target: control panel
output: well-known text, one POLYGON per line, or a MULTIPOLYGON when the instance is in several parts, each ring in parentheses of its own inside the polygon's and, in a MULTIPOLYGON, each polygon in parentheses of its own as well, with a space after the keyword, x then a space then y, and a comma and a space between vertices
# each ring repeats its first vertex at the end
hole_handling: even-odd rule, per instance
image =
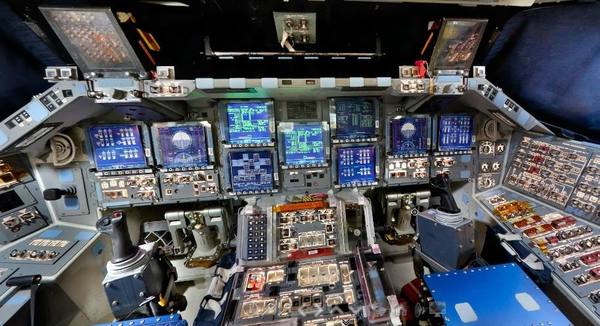
POLYGON ((246 244, 242 249, 241 258, 250 262, 257 261, 265 261, 270 258, 272 246, 270 246, 272 237, 271 227, 271 223, 267 218, 267 213, 252 213, 254 214, 242 215, 244 224, 242 227, 244 231, 241 236, 242 242, 246 244))
POLYGON ((472 147, 475 142, 474 125, 474 121, 473 116, 463 113, 457 113, 455 114, 443 114, 438 117, 437 122, 437 132, 436 137, 437 149, 434 153, 431 164, 431 177, 442 173, 448 174, 450 178, 454 180, 461 179, 468 179, 472 177, 472 147))
POLYGON ((44 264, 53 264, 75 244, 73 241, 65 240, 57 240, 51 239, 37 238, 24 245, 14 248, 7 254, 5 253, 0 259, 4 261, 8 260, 17 263, 44 264))
MULTIPOLYGON (((286 201, 281 200, 269 201, 269 206, 264 207, 256 206, 245 206, 238 215, 238 234, 239 238, 238 257, 242 261, 241 265, 254 265, 270 262, 282 262, 292 260, 296 261, 340 254, 349 253, 346 230, 353 230, 350 222, 343 215, 342 211, 351 215, 344 207, 349 204, 324 194, 305 195, 292 196, 286 201)), ((363 210, 362 206, 358 205, 357 210, 363 210)), ((364 214, 360 214, 360 218, 365 219, 364 214)), ((358 231, 364 232, 362 228, 358 231)))
POLYGON ((515 151, 511 165, 507 172, 505 183, 509 186, 524 192, 543 201, 560 208, 564 208, 568 201, 590 157, 590 152, 584 147, 558 141, 547 141, 535 139, 524 135, 515 151))
POLYGON ((154 151, 159 172, 160 186, 162 198, 165 202, 172 201, 217 199, 220 193, 218 172, 215 168, 215 161, 212 137, 212 129, 210 123, 206 121, 191 121, 189 122, 169 122, 153 124, 151 130, 154 141, 154 151))
POLYGON ((160 197, 159 183, 151 167, 153 161, 147 127, 141 123, 133 123, 129 124, 104 124, 91 126, 87 129, 90 146, 90 162, 93 169, 93 175, 96 186, 96 196, 101 207, 117 207, 148 204, 158 202, 160 197))
POLYGON ((385 170, 385 178, 388 184, 407 184, 424 183, 428 182, 430 173, 430 166, 429 155, 431 148, 431 118, 426 115, 399 115, 395 116, 390 116, 386 124, 386 146, 387 152, 384 166, 385 170))
POLYGON ((30 181, 25 183, 20 183, 4 189, 0 191, 0 244, 6 244, 36 231, 47 226, 49 221, 47 209, 45 205, 39 203, 37 199, 41 197, 36 181, 30 181))
POLYGON ((326 255, 328 256, 333 255, 338 244, 339 234, 340 230, 338 226, 339 219, 335 207, 331 207, 327 201, 322 200, 303 203, 291 203, 274 206, 273 210, 275 218, 276 228, 275 236, 277 247, 277 255, 280 260, 298 260, 326 255))
POLYGON ((349 312, 349 307, 359 307, 360 303, 356 288, 359 283, 358 274, 348 259, 338 258, 325 259, 303 262, 291 262, 287 264, 249 268, 242 274, 240 294, 234 300, 239 300, 235 312, 235 317, 225 324, 232 325, 249 325, 263 321, 268 321, 292 318, 310 319, 331 317, 336 308, 349 312))
POLYGON ((479 191, 483 191, 494 187, 500 184, 506 150, 507 146, 507 142, 503 140, 497 141, 480 141, 477 146, 478 154, 476 167, 478 172, 477 177, 477 182, 476 186, 479 191))
POLYGON ((309 188, 311 192, 317 191, 326 191, 330 188, 331 180, 329 165, 330 157, 329 134, 329 125, 325 122, 279 122, 278 127, 279 153, 280 157, 279 159, 282 177, 282 189, 289 191, 305 191, 309 188))
POLYGON ((578 183, 573 192, 567 204, 566 211, 584 218, 597 224, 600 224, 600 154, 594 154, 589 161, 587 165, 584 169, 578 183))
POLYGON ((486 192, 479 197, 480 202, 492 212, 498 220, 511 232, 521 235, 526 246, 532 249, 533 253, 550 266, 552 270, 576 296, 580 298, 581 302, 595 311, 599 304, 597 297, 600 287, 598 270, 600 265, 600 228, 585 222, 549 206, 532 202, 522 195, 510 190, 501 188, 486 192))
POLYGON ((385 270, 383 256, 376 250, 370 247, 356 248, 354 255, 322 257, 300 261, 290 261, 285 264, 271 264, 258 267, 247 267, 244 272, 235 275, 234 287, 231 291, 232 316, 225 318, 225 325, 257 325, 261 322, 288 322, 292 320, 301 321, 302 325, 362 325, 387 324, 393 316, 399 317, 399 309, 391 282, 385 270))

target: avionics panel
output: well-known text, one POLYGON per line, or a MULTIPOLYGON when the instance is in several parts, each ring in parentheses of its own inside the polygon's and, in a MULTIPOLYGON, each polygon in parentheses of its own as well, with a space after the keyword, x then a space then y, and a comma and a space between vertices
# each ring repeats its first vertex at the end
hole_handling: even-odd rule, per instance
POLYGON ((89 127, 88 131, 93 157, 93 163, 97 171, 107 171, 144 168, 147 166, 145 149, 143 143, 139 125, 133 124, 110 124, 106 125, 98 125, 89 127))
POLYGON ((226 148, 231 147, 250 147, 273 146, 275 137, 275 131, 273 107, 273 102, 264 100, 252 100, 250 101, 225 101, 220 103, 221 125, 221 135, 223 143, 226 148))
POLYGON ((331 256, 338 252, 343 250, 335 250, 343 242, 340 238, 341 229, 336 207, 330 205, 326 197, 311 201, 280 204, 273 207, 276 227, 275 233, 276 239, 276 249, 277 255, 280 260, 295 260, 295 261, 323 256, 331 256))
MULTIPOLYGON (((255 325, 275 320, 284 321, 290 318, 307 319, 313 319, 316 314, 324 319, 336 317, 341 318, 337 313, 342 305, 354 309, 360 309, 362 302, 356 292, 359 288, 359 275, 348 258, 330 258, 293 264, 273 265, 261 267, 253 267, 246 270, 239 282, 234 282, 241 287, 234 290, 235 294, 233 300, 239 301, 235 306, 235 312, 225 324, 230 325, 255 325)), ((342 320, 337 319, 335 325, 342 324, 342 320)), ((334 325, 333 321, 326 321, 327 325, 334 325)))
POLYGON ((214 168, 214 154, 211 125, 206 121, 189 121, 187 122, 172 122, 156 123, 152 125, 152 133, 154 141, 154 150, 156 154, 157 163, 160 169, 159 175, 160 179, 162 196, 164 200, 177 200, 210 198, 216 198, 219 194, 218 173, 214 168))
POLYGON ((449 152, 456 154, 470 152, 474 141, 474 127, 473 116, 466 114, 444 114, 439 117, 437 127, 438 127, 437 148, 439 152, 449 152))
POLYGON ((388 157, 392 157, 396 158, 401 157, 427 156, 431 145, 431 120, 429 116, 425 115, 407 115, 403 116, 397 116, 389 118, 388 123, 388 135, 387 139, 388 149, 388 157))
POLYGON ((150 147, 149 133, 146 126, 142 123, 131 123, 129 124, 101 124, 88 127, 88 133, 90 148, 90 162, 96 171, 92 174, 96 185, 96 197, 100 207, 108 208, 150 204, 159 201, 159 191, 158 182, 151 167, 153 163, 150 147))
POLYGON ((228 164, 228 173, 226 174, 225 185, 227 192, 232 195, 245 195, 277 192, 278 187, 277 168, 276 158, 272 149, 256 149, 252 150, 243 150, 229 151, 227 156, 228 164))
POLYGON ((328 122, 322 121, 323 115, 321 102, 315 101, 277 101, 277 115, 280 121, 277 126, 279 159, 281 171, 281 184, 282 190, 288 193, 325 192, 331 188, 331 172, 329 167, 330 159, 330 132, 328 122))
POLYGON ((301 168, 327 166, 327 158, 329 151, 328 147, 329 143, 327 138, 329 129, 327 123, 323 122, 299 122, 293 123, 281 122, 278 127, 280 135, 279 139, 281 158, 281 165, 283 169, 290 168, 301 168))
POLYGON ((591 155, 587 148, 565 141, 546 139, 535 139, 523 135, 514 153, 512 163, 507 172, 505 183, 509 186, 562 209, 567 203, 591 155))
POLYGON ((336 98, 330 99, 330 119, 333 143, 362 142, 377 141, 379 134, 379 102, 377 98, 364 98, 358 97, 356 98, 336 98))
POLYGON ((340 188, 374 186, 378 184, 379 176, 379 163, 377 145, 339 145, 334 148, 334 158, 335 178, 335 187, 340 188))
POLYGON ((431 147, 431 118, 427 115, 396 115, 387 117, 386 127, 386 149, 385 172, 385 179, 388 184, 411 184, 428 182, 429 176, 429 154, 431 147))
POLYGON ((156 123, 152 125, 152 133, 155 144, 155 151, 157 160, 157 164, 169 170, 202 169, 211 166, 214 162, 214 154, 210 124, 205 121, 195 121, 191 122, 178 122, 156 123))
POLYGON ((37 183, 36 181, 32 181, 25 184, 18 184, 10 188, 0 191, 0 245, 5 244, 23 237, 48 225, 48 223, 43 214, 47 214, 45 205, 40 205, 34 196, 35 192, 32 195, 32 190, 39 193, 35 196, 40 196, 37 183), (37 209, 44 210, 42 213, 37 209))
POLYGON ((441 174, 447 174, 452 179, 468 179, 472 177, 473 173, 472 150, 475 140, 473 116, 466 113, 441 114, 436 121, 437 132, 435 133, 436 137, 437 149, 432 157, 430 174, 432 177, 441 174))
POLYGON ((561 279, 560 284, 565 286, 564 291, 569 291, 574 299, 573 303, 586 306, 595 316, 597 321, 600 293, 600 229, 596 226, 585 222, 556 209, 545 203, 535 202, 514 190, 501 187, 484 192, 478 196, 479 203, 489 211, 497 222, 510 232, 520 235, 523 248, 529 248, 552 272, 554 277, 561 279))
POLYGON ((590 160, 587 166, 584 170, 581 176, 578 184, 573 192, 565 210, 568 212, 587 219, 595 223, 600 225, 600 154, 596 153, 590 160))

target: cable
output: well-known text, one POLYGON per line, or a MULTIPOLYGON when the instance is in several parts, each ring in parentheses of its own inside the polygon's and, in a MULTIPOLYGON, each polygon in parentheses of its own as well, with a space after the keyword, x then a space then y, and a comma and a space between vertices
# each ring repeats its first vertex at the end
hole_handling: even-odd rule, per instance
POLYGON ((459 213, 448 213, 438 210, 436 210, 435 214, 435 218, 439 223, 450 226, 455 226, 461 223, 463 219, 462 215, 459 213))

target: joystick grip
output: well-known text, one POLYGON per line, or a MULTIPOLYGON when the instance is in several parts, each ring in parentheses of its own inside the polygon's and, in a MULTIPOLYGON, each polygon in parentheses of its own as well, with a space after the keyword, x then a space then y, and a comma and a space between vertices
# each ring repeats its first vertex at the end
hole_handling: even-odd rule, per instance
POLYGON ((434 194, 439 195, 440 199, 440 207, 437 207, 440 211, 453 214, 460 213, 461 211, 457 205, 450 188, 450 184, 448 175, 444 173, 445 174, 439 174, 435 177, 430 179, 430 184, 432 188, 434 194))
POLYGON ((115 211, 111 215, 103 217, 97 221, 96 226, 99 232, 109 235, 111 237, 113 253, 111 260, 112 263, 119 263, 131 258, 137 253, 137 247, 133 246, 128 230, 125 213, 122 211, 115 211))

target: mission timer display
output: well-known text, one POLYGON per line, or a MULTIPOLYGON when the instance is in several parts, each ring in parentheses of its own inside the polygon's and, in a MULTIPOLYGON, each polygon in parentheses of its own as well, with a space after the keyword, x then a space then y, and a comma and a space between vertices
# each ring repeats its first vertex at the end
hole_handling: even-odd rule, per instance
POLYGON ((162 165, 166 168, 180 168, 203 167, 208 165, 208 161, 207 144, 205 128, 201 126, 182 126, 159 127, 158 130, 160 149, 162 157, 162 165))
POLYGON ((442 115, 439 119, 439 123, 438 130, 439 128, 438 149, 441 151, 453 151, 470 150, 473 142, 473 118, 468 115, 442 115))
POLYGON ((391 119, 390 124, 391 130, 390 134, 391 140, 391 149, 393 155, 414 155, 427 153, 430 143, 430 120, 426 117, 420 117, 402 116, 402 117, 391 119))
POLYGON ((338 178, 340 186, 376 182, 376 151, 375 146, 355 146, 353 147, 341 147, 337 148, 337 160, 338 178))
POLYGON ((233 152, 229 153, 231 185, 234 192, 243 192, 266 191, 273 189, 273 161, 271 151, 251 151, 247 152, 233 152))
POLYGON ((141 168, 146 167, 146 162, 145 155, 139 128, 136 124, 123 124, 121 125, 101 125, 93 126, 88 129, 89 137, 92 147, 96 169, 100 171, 141 168))
POLYGON ((376 110, 374 101, 367 99, 336 99, 335 102, 336 128, 336 138, 341 139, 371 138, 376 136, 376 110))
POLYGON ((283 130, 284 140, 284 165, 300 165, 321 164, 325 163, 323 132, 323 125, 316 122, 314 123, 293 123, 291 127, 283 130))
POLYGON ((259 144, 268 143, 272 141, 270 126, 271 115, 270 117, 269 103, 265 102, 240 102, 238 103, 227 103, 226 108, 227 113, 228 133, 229 142, 234 145, 255 144, 259 144))

